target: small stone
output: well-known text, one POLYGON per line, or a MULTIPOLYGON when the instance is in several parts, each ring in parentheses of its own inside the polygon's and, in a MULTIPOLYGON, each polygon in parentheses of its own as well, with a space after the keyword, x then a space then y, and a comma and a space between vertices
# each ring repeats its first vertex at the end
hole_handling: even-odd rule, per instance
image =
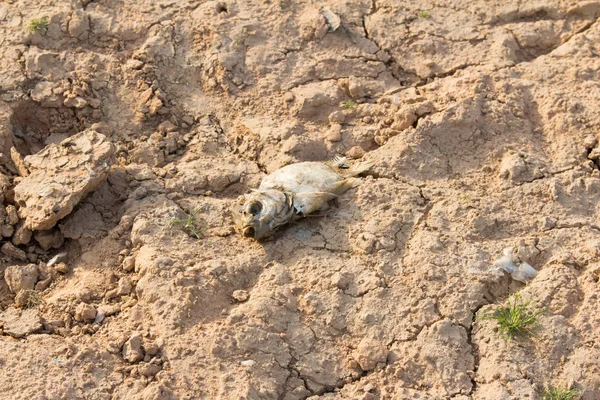
POLYGON ((6 208, 7 215, 6 219, 6 223, 10 225, 16 225, 19 221, 18 213, 17 212, 16 207, 12 205, 8 205, 6 208))
POLYGON ((345 114, 342 111, 338 110, 333 112, 328 117, 331 124, 342 124, 344 123, 346 118, 345 114))
POLYGON ((15 246, 28 244, 31 240, 32 236, 32 231, 24 225, 24 221, 22 221, 16 225, 16 229, 12 238, 12 242, 15 246))
POLYGON ((285 102, 289 102, 288 103, 293 101, 295 97, 293 93, 289 92, 286 92, 283 98, 285 102))
POLYGON ((369 371, 376 368, 377 364, 386 362, 388 351, 384 343, 382 343, 371 338, 365 337, 359 344, 356 350, 355 357, 360 366, 363 371, 369 371))
POLYGON ((130 338, 123 346, 122 354, 124 359, 131 363, 135 363, 141 361, 144 357, 142 349, 142 336, 138 333, 136 333, 130 337, 130 338))
POLYGON ((341 130, 343 126, 339 124, 335 124, 330 127, 330 128, 327 134, 326 139, 330 142, 338 142, 342 140, 341 130))
POLYGON ((97 312, 95 308, 87 303, 82 302, 76 307, 75 314, 75 319, 79 321, 87 321, 94 320, 96 317, 97 312))
POLYGON ((119 281, 117 287, 117 295, 122 296, 127 295, 131 292, 132 288, 132 283, 130 278, 126 277, 122 277, 119 281))
POLYGON ((360 158, 364 156, 365 152, 360 146, 354 146, 347 151, 346 154, 347 157, 352 159, 356 159, 360 158))
POLYGON ((256 364, 257 363, 253 360, 244 360, 240 362, 240 364, 241 366, 250 367, 256 364))
POLYGON ((4 278, 9 288, 12 293, 17 293, 22 290, 30 290, 34 289, 35 284, 38 280, 39 272, 36 264, 28 264, 23 266, 19 265, 9 266, 4 273, 4 278))
POLYGON ((541 219, 542 230, 545 231, 550 230, 556 226, 556 220, 550 217, 545 217, 541 219))
POLYGON ((105 317, 105 315, 102 309, 99 308, 97 311, 96 316, 94 320, 95 323, 102 323, 105 317))
POLYGON ((38 282, 35 286, 35 290, 40 291, 42 291, 48 288, 50 285, 52 281, 52 277, 50 275, 49 277, 45 279, 38 282))
POLYGON ((144 346, 144 349, 147 355, 151 356, 155 356, 159 351, 159 347, 157 343, 156 342, 152 342, 150 343, 149 343, 144 346))
POLYGON ((141 69, 144 65, 145 64, 141 61, 136 59, 131 59, 126 62, 126 68, 132 70, 137 70, 141 69))
POLYGON ((3 323, 5 332, 9 335, 16 338, 21 338, 38 331, 42 329, 43 325, 37 309, 29 309, 21 311, 15 308, 11 307, 7 309, 7 310, 0 314, 0 324, 3 323))
POLYGON ((14 233, 14 226, 6 224, 5 224, 0 227, 0 233, 2 237, 11 237, 14 233))
POLYGON ((66 263, 62 262, 61 262, 54 265, 54 270, 59 273, 64 274, 68 273, 69 271, 69 269, 66 263))
POLYGON ((139 367, 139 373, 144 376, 149 377, 155 376, 158 372, 160 372, 161 368, 160 366, 152 363, 145 363, 139 367))
POLYGON ((232 297, 237 301, 241 303, 247 301, 249 298, 249 294, 247 291, 243 290, 237 290, 232 293, 232 297))
POLYGON ((124 271, 129 272, 133 271, 135 267, 135 257, 131 256, 129 256, 124 258, 122 263, 122 267, 124 271))
POLYGON ((60 248, 64 243, 64 236, 59 230, 53 229, 52 230, 38 231, 33 234, 34 239, 35 239, 43 250, 48 250, 51 248, 60 248))
POLYGON ((64 103, 63 103, 65 107, 81 109, 87 106, 88 104, 87 100, 81 97, 77 96, 76 97, 70 98, 65 99, 64 103))

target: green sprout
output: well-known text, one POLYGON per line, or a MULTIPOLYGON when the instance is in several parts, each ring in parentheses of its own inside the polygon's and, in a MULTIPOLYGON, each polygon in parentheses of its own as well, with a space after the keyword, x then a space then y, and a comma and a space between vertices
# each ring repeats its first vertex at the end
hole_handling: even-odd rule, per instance
POLYGON ((21 294, 25 299, 24 303, 21 307, 28 309, 35 308, 41 304, 43 299, 42 295, 39 291, 28 289, 23 289, 21 294))
POLYGON ((178 228, 184 231, 189 235, 194 237, 199 240, 204 229, 199 226, 199 222, 197 218, 197 211, 195 210, 185 214, 184 218, 174 218, 169 221, 169 227, 174 228, 178 228))
POLYGON ((353 108, 358 104, 352 100, 348 100, 341 103, 341 107, 345 109, 351 109, 353 108))
POLYGON ((420 19, 424 19, 429 17, 430 15, 429 11, 423 10, 422 10, 417 13, 419 14, 417 14, 420 19))
POLYGON ((573 400, 579 397, 579 391, 576 389, 569 389, 566 387, 556 386, 558 387, 549 387, 545 389, 541 395, 542 400, 573 400))
POLYGON ((518 335, 528 335, 533 334, 532 329, 538 324, 538 317, 546 312, 546 309, 536 310, 530 309, 529 304, 521 302, 519 293, 516 293, 512 302, 508 301, 508 305, 500 308, 492 313, 477 318, 482 319, 493 319, 497 321, 502 334, 508 339, 518 335))
POLYGON ((49 22, 50 24, 48 17, 44 17, 40 18, 35 18, 30 21, 27 27, 28 30, 32 32, 40 32, 43 34, 47 33, 49 22))

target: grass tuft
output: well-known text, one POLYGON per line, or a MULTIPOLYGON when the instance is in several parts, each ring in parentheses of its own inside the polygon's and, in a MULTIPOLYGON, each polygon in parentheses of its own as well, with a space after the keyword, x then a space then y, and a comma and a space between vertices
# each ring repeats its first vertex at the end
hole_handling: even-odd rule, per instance
POLYGON ((424 19, 429 17, 430 15, 429 11, 423 10, 422 10, 417 13, 419 14, 417 14, 420 19, 424 19))
POLYGON ((30 21, 27 27, 28 30, 32 32, 39 32, 44 34, 46 33, 48 29, 49 21, 48 17, 44 17, 40 18, 35 18, 30 21))
POLYGON ((195 210, 185 214, 184 218, 174 218, 169 221, 169 228, 177 228, 185 231, 188 235, 192 236, 197 239, 200 239, 204 229, 199 226, 199 222, 197 216, 197 210, 195 210))
POLYGON ((528 303, 521 302, 519 293, 515 293, 512 303, 509 299, 508 305, 500 308, 490 314, 479 317, 479 319, 493 319, 497 321, 501 332, 507 339, 520 335, 533 335, 532 329, 537 325, 539 316, 545 313, 547 309, 535 310, 531 309, 528 303))
POLYGON ((352 100, 348 100, 341 103, 341 107, 345 109, 351 109, 353 108, 358 104, 352 100))
POLYGON ((579 391, 576 389, 568 389, 568 387, 562 387, 559 386, 555 387, 549 387, 544 390, 541 395, 542 400, 574 400, 579 398, 579 391))
POLYGON ((25 300, 21 307, 28 309, 38 307, 42 303, 43 299, 41 292, 34 290, 28 289, 24 289, 17 295, 23 296, 25 300))

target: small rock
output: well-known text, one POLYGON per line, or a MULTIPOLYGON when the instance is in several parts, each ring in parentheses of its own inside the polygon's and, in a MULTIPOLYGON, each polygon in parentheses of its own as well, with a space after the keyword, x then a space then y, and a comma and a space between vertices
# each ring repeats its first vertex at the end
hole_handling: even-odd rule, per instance
POLYGON ((331 142, 338 142, 342 140, 342 137, 341 132, 342 126, 339 124, 335 124, 330 127, 330 128, 327 134, 326 139, 331 142))
POLYGON ((141 61, 136 59, 129 59, 126 63, 126 68, 130 70, 137 70, 141 69, 144 65, 145 64, 141 61))
POLYGON ((69 137, 59 144, 51 144, 35 154, 24 157, 25 161, 29 167, 30 173, 26 178, 21 179, 14 189, 15 200, 20 206, 19 213, 26 221, 26 226, 35 231, 41 231, 51 229, 61 219, 68 215, 84 196, 94 190, 106 180, 111 166, 114 161, 114 146, 107 137, 89 129, 69 137))
POLYGON ((139 367, 139 373, 144 376, 149 377, 155 376, 158 372, 160 372, 161 368, 160 366, 152 363, 145 363, 139 367))
POLYGON ((123 346, 122 354, 124 359, 131 363, 135 363, 141 361, 144 357, 142 349, 142 336, 138 333, 136 333, 130 337, 130 338, 123 346))
POLYGON ((237 301, 241 303, 247 301, 249 298, 249 294, 247 291, 243 290, 237 290, 232 293, 232 297, 237 301))
POLYGON ((286 92, 283 98, 285 102, 291 102, 293 101, 295 97, 293 93, 289 92, 286 92))
POLYGON ((365 152, 360 146, 354 146, 347 151, 346 154, 347 157, 352 159, 356 159, 360 158, 364 156, 365 152))
POLYGON ((0 227, 0 235, 3 237, 11 237, 14 233, 14 226, 6 224, 5 224, 0 227))
POLYGON ((76 307, 75 314, 75 319, 79 321, 87 321, 94 320, 96 317, 97 312, 95 308, 87 303, 82 302, 76 307))
POLYGON ((240 364, 241 366, 250 367, 256 364, 257 363, 253 360, 244 360, 240 362, 240 364))
POLYGON ((20 338, 41 330, 43 327, 42 321, 37 309, 29 309, 21 311, 10 306, 7 310, 0 314, 0 321, 3 322, 5 332, 9 335, 16 338, 20 338))
POLYGON ((133 271, 135 267, 135 257, 131 256, 128 256, 123 259, 122 267, 124 271, 129 272, 133 271))
POLYGON ((27 166, 21 154, 13 147, 11 147, 10 152, 11 159, 15 165, 18 171, 20 176, 25 177, 29 176, 29 171, 27 166))
POLYGON ((157 343, 156 342, 152 342, 150 343, 149 343, 144 346, 144 349, 147 355, 151 356, 155 356, 159 351, 159 347, 157 343))
POLYGON ((100 323, 104 320, 105 316, 104 311, 100 308, 99 307, 96 313, 96 316, 94 320, 95 323, 100 323))
POLYGON ((9 225, 16 225, 19 221, 19 219, 17 211, 15 206, 13 205, 8 205, 7 207, 6 205, 6 210, 7 214, 6 221, 9 225))
POLYGON ((19 265, 9 266, 5 271, 4 278, 11 292, 16 293, 22 290, 30 290, 34 289, 35 284, 38 280, 39 272, 36 264, 29 264, 23 266, 19 265))
POLYGON ((22 220, 16 227, 16 229, 12 238, 12 242, 15 246, 28 244, 31 241, 32 233, 31 229, 27 228, 22 220))
POLYGON ((76 97, 64 99, 66 100, 63 103, 65 107, 81 109, 87 106, 88 104, 87 100, 81 97, 77 96, 76 97))
POLYGON ((54 270, 59 273, 64 274, 68 273, 69 271, 69 269, 66 263, 62 262, 61 262, 54 265, 54 270))
POLYGON ((132 283, 130 278, 126 277, 122 277, 119 281, 117 287, 117 295, 122 296, 127 295, 131 293, 132 287, 132 283))
POLYGON ((331 124, 343 124, 345 121, 345 115, 342 111, 338 110, 333 112, 329 115, 329 120, 331 124))
POLYGON ((355 353, 355 357, 360 366, 363 371, 369 371, 375 369, 378 363, 385 363, 387 358, 388 351, 384 343, 382 343, 371 338, 365 337, 359 344, 355 353))
POLYGON ((35 286, 35 290, 40 291, 42 291, 48 288, 50 285, 52 281, 52 277, 50 276, 45 279, 38 282, 35 286))
POLYGON ((34 239, 35 239, 43 250, 48 250, 51 248, 60 248, 64 243, 64 237, 62 233, 58 230, 52 230, 38 231, 33 234, 34 239))

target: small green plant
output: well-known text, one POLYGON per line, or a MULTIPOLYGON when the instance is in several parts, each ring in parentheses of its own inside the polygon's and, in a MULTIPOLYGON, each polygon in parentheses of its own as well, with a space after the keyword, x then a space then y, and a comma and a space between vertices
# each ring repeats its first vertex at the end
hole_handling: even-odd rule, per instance
POLYGON ((21 297, 16 303, 20 303, 20 306, 27 309, 35 308, 42 303, 43 298, 41 292, 34 290, 28 289, 24 289, 16 296, 21 297))
POLYGON ((424 19, 429 17, 430 15, 429 11, 423 10, 422 10, 417 13, 419 14, 417 14, 420 19, 424 19))
POLYGON ((576 389, 568 389, 568 387, 563 387, 559 386, 555 387, 552 386, 547 388, 542 392, 541 396, 542 400, 574 400, 579 398, 579 391, 576 389))
POLYGON ((546 309, 536 310, 532 310, 527 303, 521 302, 519 293, 515 293, 512 303, 509 299, 508 305, 500 308, 492 313, 477 318, 482 319, 495 319, 498 323, 501 333, 508 339, 518 335, 524 335, 533 334, 532 329, 538 324, 538 317, 546 312, 546 309))
POLYGON ((185 218, 174 218, 169 221, 169 227, 173 228, 177 228, 183 230, 189 235, 194 237, 200 240, 203 229, 199 226, 199 222, 197 218, 197 211, 195 210, 185 214, 185 218))
POLYGON ((47 31, 49 23, 49 21, 48 17, 44 17, 40 18, 35 18, 30 21, 27 27, 29 31, 34 32, 39 32, 45 34, 47 31))
POLYGON ((341 103, 341 107, 345 109, 351 109, 353 108, 358 104, 352 100, 348 100, 341 103))

